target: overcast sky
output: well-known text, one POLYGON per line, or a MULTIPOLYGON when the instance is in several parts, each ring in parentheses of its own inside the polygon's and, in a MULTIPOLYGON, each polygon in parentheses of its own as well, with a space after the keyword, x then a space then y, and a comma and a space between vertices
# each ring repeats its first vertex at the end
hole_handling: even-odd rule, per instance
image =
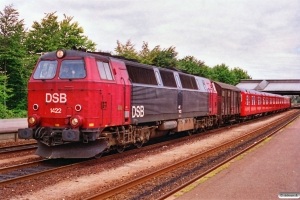
POLYGON ((141 50, 143 41, 148 42, 151 49, 158 45, 162 48, 176 47, 179 59, 189 55, 203 61, 210 67, 224 63, 232 69, 237 66, 246 71, 254 79, 300 79, 300 0, 184 0, 76 0, 53 0, 49 1, 31 0, 0 0, 0 10, 3 11, 5 6, 12 4, 20 15, 20 19, 24 19, 26 28, 30 29, 34 21, 40 22, 45 17, 45 13, 49 13, 57 11, 56 15, 62 20, 64 14, 74 17, 73 22, 77 21, 84 30, 84 35, 97 44, 97 50, 114 52, 118 40, 124 45, 129 38, 137 50, 141 50))

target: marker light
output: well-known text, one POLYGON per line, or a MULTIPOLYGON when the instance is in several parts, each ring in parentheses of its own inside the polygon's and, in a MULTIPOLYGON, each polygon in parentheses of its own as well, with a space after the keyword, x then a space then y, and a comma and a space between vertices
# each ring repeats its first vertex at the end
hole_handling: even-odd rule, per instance
POLYGON ((35 111, 39 109, 39 108, 38 104, 34 104, 33 106, 33 110, 35 110, 35 111))
POLYGON ((80 104, 77 104, 75 107, 75 109, 77 112, 81 111, 82 108, 80 104))

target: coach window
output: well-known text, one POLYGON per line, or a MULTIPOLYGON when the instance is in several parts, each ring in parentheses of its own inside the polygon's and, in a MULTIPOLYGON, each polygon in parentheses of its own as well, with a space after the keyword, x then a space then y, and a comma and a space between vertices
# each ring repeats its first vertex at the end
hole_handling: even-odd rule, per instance
POLYGON ((101 79, 106 80, 113 80, 113 78, 109 64, 101 61, 97 61, 98 70, 100 75, 101 79))
POLYGON ((246 95, 246 105, 249 105, 249 97, 250 96, 246 95))

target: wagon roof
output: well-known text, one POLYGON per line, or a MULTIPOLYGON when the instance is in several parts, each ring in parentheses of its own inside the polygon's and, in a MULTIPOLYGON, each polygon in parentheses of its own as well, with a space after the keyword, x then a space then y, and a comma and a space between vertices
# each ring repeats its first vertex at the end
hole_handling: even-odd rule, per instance
POLYGON ((223 89, 227 89, 235 91, 239 91, 241 90, 237 87, 232 85, 219 82, 215 81, 213 82, 218 85, 223 89))

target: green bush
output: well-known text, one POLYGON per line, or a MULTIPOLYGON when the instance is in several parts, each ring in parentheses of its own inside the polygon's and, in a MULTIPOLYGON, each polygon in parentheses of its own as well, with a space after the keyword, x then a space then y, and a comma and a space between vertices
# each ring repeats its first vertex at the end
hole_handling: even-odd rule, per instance
POLYGON ((0 119, 18 118, 26 118, 27 116, 27 111, 25 110, 12 110, 6 109, 8 108, 1 104, 0 105, 0 119))

